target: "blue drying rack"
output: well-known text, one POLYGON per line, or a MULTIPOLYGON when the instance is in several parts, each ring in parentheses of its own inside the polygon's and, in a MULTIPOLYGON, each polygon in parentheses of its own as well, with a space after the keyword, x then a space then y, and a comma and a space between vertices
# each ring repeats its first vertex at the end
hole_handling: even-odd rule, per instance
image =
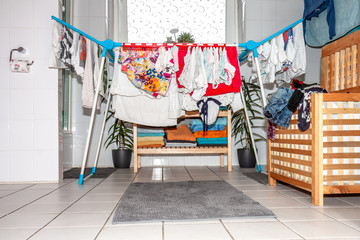
MULTIPOLYGON (((103 47, 102 55, 102 59, 100 69, 98 84, 94 98, 93 106, 88 130, 88 134, 86 143, 81 170, 79 178, 79 185, 83 184, 86 180, 95 174, 98 159, 104 130, 106 117, 104 119, 96 156, 94 165, 91 172, 88 176, 84 177, 85 168, 86 164, 89 147, 90 140, 92 132, 97 100, 99 94, 100 84, 102 76, 102 72, 105 58, 107 53, 114 59, 114 54, 112 50, 117 47, 122 47, 124 43, 118 43, 108 39, 104 41, 100 41, 56 17, 52 16, 51 18, 56 21, 78 33, 94 42, 103 47)), ((262 101, 264 108, 266 105, 266 100, 263 87, 259 65, 257 48, 261 45, 269 41, 280 34, 295 26, 303 21, 303 18, 297 21, 277 32, 262 41, 258 42, 251 40, 245 43, 240 43, 236 46, 243 48, 245 50, 238 57, 240 62, 244 61, 248 53, 253 52, 255 63, 257 70, 258 79, 261 92, 262 101)), ((261 166, 258 160, 257 152, 255 151, 255 156, 257 164, 257 168, 260 173, 262 172, 261 166)), ((108 98, 105 116, 106 116, 109 108, 110 98, 110 92, 108 98)), ((246 113, 246 117, 247 125, 251 127, 248 117, 246 113)), ((252 144, 255 149, 255 143, 252 136, 252 144)), ((245 102, 241 93, 242 100, 244 104, 245 102)), ((245 103, 243 107, 246 107, 245 103)))

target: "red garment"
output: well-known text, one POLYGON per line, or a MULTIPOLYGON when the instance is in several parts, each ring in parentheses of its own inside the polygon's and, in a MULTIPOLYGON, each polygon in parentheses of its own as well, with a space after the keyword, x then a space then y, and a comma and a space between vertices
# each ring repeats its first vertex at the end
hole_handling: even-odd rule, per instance
MULTIPOLYGON (((208 84, 208 88, 207 88, 205 96, 212 96, 224 94, 232 92, 240 92, 241 82, 241 78, 238 59, 237 51, 237 47, 225 47, 226 49, 229 61, 235 68, 236 69, 234 77, 232 80, 232 84, 229 86, 224 83, 219 84, 219 86, 215 89, 214 90, 212 84, 208 84)), ((176 74, 177 83, 179 88, 183 88, 183 86, 177 81, 180 76, 184 67, 184 57, 186 56, 188 47, 186 46, 179 46, 178 59, 179 57, 179 70, 176 74)))

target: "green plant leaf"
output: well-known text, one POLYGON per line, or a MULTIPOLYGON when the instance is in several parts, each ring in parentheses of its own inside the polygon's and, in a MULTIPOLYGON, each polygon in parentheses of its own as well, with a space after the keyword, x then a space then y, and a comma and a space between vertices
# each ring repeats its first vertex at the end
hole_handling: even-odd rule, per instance
MULTIPOLYGON (((254 121, 264 120, 264 117, 262 111, 260 88, 259 86, 246 80, 242 80, 242 92, 244 97, 245 103, 244 103, 247 109, 248 119, 249 117, 250 126, 247 125, 246 121, 245 110, 243 109, 232 113, 232 135, 235 140, 235 144, 240 144, 244 147, 249 148, 253 151, 251 143, 251 128, 262 128, 265 126, 255 126, 254 121)), ((257 142, 266 140, 263 136, 257 133, 253 133, 254 142, 257 142)))

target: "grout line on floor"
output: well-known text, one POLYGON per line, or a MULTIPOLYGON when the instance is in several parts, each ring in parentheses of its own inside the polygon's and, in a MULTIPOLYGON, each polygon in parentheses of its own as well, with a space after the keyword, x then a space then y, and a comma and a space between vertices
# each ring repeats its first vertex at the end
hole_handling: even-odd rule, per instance
MULTIPOLYGON (((318 210, 320 208, 310 208, 313 209, 319 213, 323 214, 323 215, 332 219, 338 222, 351 228, 359 232, 360 232, 360 230, 354 227, 343 222, 342 221, 335 218, 325 213, 318 210)), ((343 219, 346 220, 352 220, 350 219, 343 219)))
POLYGON ((293 232, 300 237, 305 240, 307 238, 305 238, 294 230, 288 226, 287 227, 286 223, 283 222, 276 218, 276 220, 291 231, 293 232))
POLYGON ((191 181, 195 181, 194 180, 191 175, 187 168, 186 167, 185 165, 184 167, 185 169, 191 179, 191 181))
POLYGON ((162 240, 165 240, 165 229, 164 231, 165 226, 165 222, 163 220, 162 222, 162 240))
POLYGON ((337 197, 335 199, 339 200, 340 201, 344 202, 357 208, 360 208, 359 206, 345 200, 346 199, 341 199, 337 197))
POLYGON ((32 185, 19 189, 13 192, 6 195, 0 197, 1 200, 3 198, 9 196, 16 193, 26 189, 36 185, 37 184, 32 184, 32 185))
MULTIPOLYGON (((57 218, 68 209, 71 207, 81 199, 92 190, 95 188, 111 175, 110 173, 110 175, 105 178, 104 178, 91 188, 76 200, 67 207, 48 222, 45 225, 39 229, 29 237, 28 236, 27 240, 31 238, 48 225, 57 218)), ((85 183, 86 182, 82 183, 85 184, 85 183)), ((75 179, 74 181, 76 181, 75 179)))
MULTIPOLYGON (((103 225, 95 237, 94 240, 96 240, 102 231, 105 227, 107 223, 117 208, 121 200, 124 195, 124 194, 122 194, 118 202, 115 206, 113 210, 110 212, 109 217, 108 217, 103 225)), ((139 171, 134 175, 132 180, 130 184, 133 183, 134 183, 134 181, 136 177, 139 173, 141 170, 140 168, 139 171)), ((125 192, 124 193, 127 191, 125 189, 125 192)), ((127 189, 129 187, 128 185, 127 189)))
POLYGON ((227 181, 224 179, 210 168, 207 166, 207 167, 214 175, 218 177, 222 180, 227 181))
MULTIPOLYGON (((52 190, 52 191, 49 192, 44 195, 43 195, 40 197, 24 205, 23 205, 20 207, 0 217, 0 219, 1 219, 21 209, 29 205, 42 198, 50 194, 64 186, 65 186, 71 183, 70 181, 69 183, 62 185, 62 186, 52 190)), ((34 185, 36 185, 35 183, 34 185)))
POLYGON ((227 229, 225 225, 221 219, 219 219, 219 220, 221 224, 229 235, 232 240, 236 240, 235 239, 231 234, 229 230, 227 229))

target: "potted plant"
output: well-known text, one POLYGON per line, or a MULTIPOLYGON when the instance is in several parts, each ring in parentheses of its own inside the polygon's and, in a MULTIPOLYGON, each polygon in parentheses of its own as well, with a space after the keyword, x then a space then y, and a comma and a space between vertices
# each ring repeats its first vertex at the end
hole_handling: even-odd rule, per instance
MULTIPOLYGON (((119 119, 115 118, 113 125, 108 130, 109 135, 105 142, 107 149, 111 144, 116 144, 117 148, 112 150, 112 156, 115 169, 116 168, 129 168, 131 162, 131 158, 133 149, 133 133, 130 123, 123 121, 119 119)), ((106 122, 114 115, 114 112, 110 111, 108 112, 112 113, 107 117, 106 122)))
MULTIPOLYGON (((232 113, 232 134, 235 138, 235 144, 241 143, 244 148, 237 149, 238 160, 240 167, 245 168, 251 168, 255 167, 256 162, 254 153, 255 149, 253 147, 251 143, 251 136, 250 131, 254 128, 263 128, 263 126, 257 126, 254 124, 254 120, 263 120, 264 118, 262 111, 262 107, 259 103, 261 98, 260 93, 260 87, 257 85, 249 81, 243 80, 241 86, 247 110, 247 114, 249 118, 250 123, 250 127, 247 125, 245 113, 245 108, 244 108, 232 113)), ((264 137, 257 133, 253 132, 254 142, 266 140, 264 137)))
POLYGON ((193 36, 190 32, 181 32, 181 33, 177 39, 177 42, 182 43, 194 43, 195 41, 194 37, 193 36))
POLYGON ((181 33, 176 39, 176 34, 178 31, 178 29, 172 29, 170 32, 175 35, 173 40, 171 36, 169 37, 167 37, 166 43, 177 43, 175 42, 182 43, 194 43, 195 41, 194 36, 189 32, 181 32, 181 33))

